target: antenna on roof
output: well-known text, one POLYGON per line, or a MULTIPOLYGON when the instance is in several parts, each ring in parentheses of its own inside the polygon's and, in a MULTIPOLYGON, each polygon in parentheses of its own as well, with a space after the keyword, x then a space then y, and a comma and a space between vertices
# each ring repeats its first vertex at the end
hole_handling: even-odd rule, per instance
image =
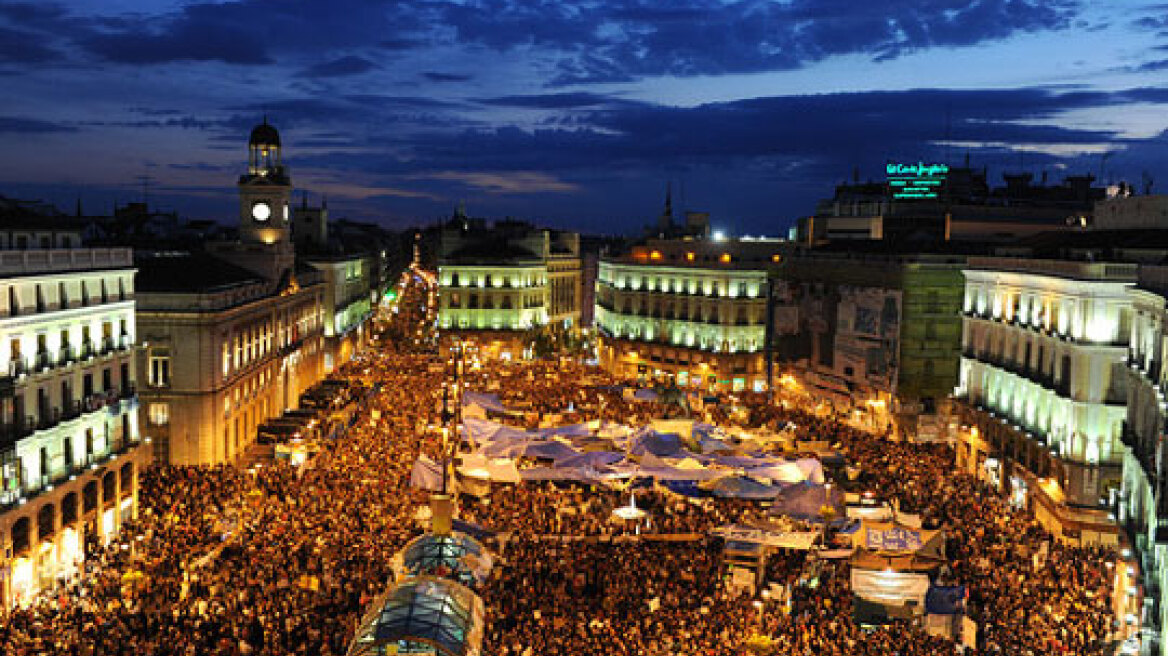
POLYGON ((136 180, 142 185, 143 193, 143 201, 144 209, 148 209, 149 195, 149 191, 150 189, 156 181, 152 176, 146 175, 136 176, 136 180))

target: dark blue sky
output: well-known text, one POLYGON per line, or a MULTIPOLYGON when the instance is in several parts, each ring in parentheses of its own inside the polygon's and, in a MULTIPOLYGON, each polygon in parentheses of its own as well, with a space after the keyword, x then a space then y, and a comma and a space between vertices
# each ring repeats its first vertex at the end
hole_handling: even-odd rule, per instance
POLYGON ((546 224, 598 231, 626 230, 655 219, 667 180, 674 182, 675 205, 711 212, 714 225, 741 234, 778 234, 859 167, 862 176, 877 178, 887 159, 970 159, 995 174, 1020 168, 1052 176, 1084 172, 1138 183, 1145 170, 1168 191, 1168 5, 1129 0, 911 0, 659 1, 606 0, 243 0, 237 1, 117 0, 0 2, 0 194, 45 198, 71 208, 79 196, 94 212, 143 195, 139 176, 151 177, 151 203, 193 217, 234 221, 236 177, 244 160, 247 131, 266 112, 281 131, 296 187, 328 196, 333 213, 392 225, 431 221, 464 200, 472 215, 525 217, 546 224))

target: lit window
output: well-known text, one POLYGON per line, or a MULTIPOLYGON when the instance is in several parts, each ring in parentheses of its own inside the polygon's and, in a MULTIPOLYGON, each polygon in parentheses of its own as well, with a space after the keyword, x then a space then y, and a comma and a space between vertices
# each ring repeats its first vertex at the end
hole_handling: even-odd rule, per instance
POLYGON ((781 262, 782 258, 780 254, 774 254, 771 259, 773 263, 777 263, 781 262))
POLYGON ((685 255, 685 259, 690 262, 693 262, 695 259, 695 253, 693 252, 687 252, 685 255))
POLYGON ((167 403, 150 403, 148 409, 149 420, 151 424, 160 426, 169 424, 169 407, 167 403))
POLYGON ((168 354, 152 354, 149 360, 149 379, 148 381, 151 386, 167 386, 170 382, 170 358, 168 354))
POLYGON ((728 253, 724 253, 720 256, 719 261, 722 263, 730 263, 731 261, 731 255, 728 253))
POLYGON ((659 250, 655 250, 650 253, 650 259, 655 260, 661 260, 662 258, 662 254, 659 250))

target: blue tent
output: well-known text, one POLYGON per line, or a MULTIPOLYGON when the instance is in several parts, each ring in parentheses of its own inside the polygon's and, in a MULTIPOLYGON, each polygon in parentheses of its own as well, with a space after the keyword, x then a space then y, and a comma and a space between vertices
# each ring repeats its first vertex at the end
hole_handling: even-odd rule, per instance
POLYGON ((629 452, 634 455, 643 455, 647 453, 661 457, 684 457, 691 455, 682 445, 680 436, 672 433, 659 433, 651 429, 645 428, 633 435, 630 441, 629 452))
POLYGON ((779 492, 779 488, 764 484, 744 476, 726 476, 716 481, 711 485, 707 487, 714 496, 728 498, 759 500, 773 499, 779 492))
POLYGON ((670 491, 680 495, 696 498, 708 497, 709 493, 700 488, 697 481, 673 480, 663 480, 659 483, 670 491))
POLYGON ((570 425, 542 429, 537 432, 542 437, 562 436, 569 437, 580 437, 593 435, 588 423, 579 423, 570 425))
POLYGON ((941 586, 933 585, 927 590, 925 601, 926 612, 931 614, 950 615, 961 613, 964 605, 965 591, 965 586, 941 586))
POLYGON ((830 500, 827 496, 826 486, 805 481, 786 486, 780 491, 769 513, 776 515, 784 515, 797 519, 812 521, 820 519, 820 511, 825 502, 837 508, 837 516, 842 516, 842 495, 838 487, 832 487, 830 500))
POLYGON ((556 467, 602 467, 613 464, 626 458, 624 454, 610 451, 597 451, 595 452, 586 452, 578 455, 565 458, 556 462, 556 467))
POLYGON ((507 443, 496 443, 489 445, 482 450, 482 454, 492 457, 525 457, 541 459, 559 460, 579 456, 580 452, 561 442, 552 440, 546 441, 530 440, 521 442, 507 443))

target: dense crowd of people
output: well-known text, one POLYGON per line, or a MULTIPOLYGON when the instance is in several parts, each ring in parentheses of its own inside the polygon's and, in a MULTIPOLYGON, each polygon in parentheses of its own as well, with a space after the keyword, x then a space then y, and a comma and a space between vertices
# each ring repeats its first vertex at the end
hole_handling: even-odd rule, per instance
MULTIPOLYGON (((416 515, 426 496, 408 486, 410 468, 420 453, 440 460, 447 449, 440 437, 442 385, 448 380, 448 363, 425 351, 425 340, 386 339, 343 370, 365 390, 356 424, 299 468, 280 460, 248 468, 156 466, 143 473, 140 514, 108 546, 93 545, 79 576, 0 622, 0 655, 155 654, 165 656, 338 655, 344 653, 365 608, 391 581, 393 555, 423 529, 416 515)), ((639 538, 613 519, 613 509, 628 502, 630 492, 570 483, 527 483, 495 487, 482 499, 463 498, 459 516, 503 534, 497 566, 481 589, 488 611, 483 653, 518 656, 739 654, 750 640, 781 653, 921 656, 956 652, 956 644, 902 620, 883 627, 863 627, 854 620, 848 560, 816 560, 803 551, 779 550, 768 559, 762 586, 776 595, 739 595, 727 583, 722 541, 708 535, 715 526, 760 520, 766 511, 754 502, 680 498, 660 489, 638 490, 635 503, 648 513, 639 538)), ((1060 544, 977 480, 956 472, 949 447, 895 442, 849 426, 838 418, 771 403, 762 395, 742 394, 736 408, 706 407, 709 420, 730 427, 792 431, 801 439, 827 440, 863 473, 854 481, 838 480, 848 490, 871 489, 920 514, 926 525, 946 531, 947 577, 968 586, 967 611, 981 628, 976 654, 1102 654, 1108 650, 1111 553, 1060 544), (1041 551, 1045 560, 1036 568, 1032 555, 1041 551)), ((669 411, 659 403, 630 401, 594 368, 567 362, 536 362, 466 372, 464 382, 473 389, 493 390, 538 418, 555 411, 567 422, 603 418, 633 425, 669 411)), ((428 313, 399 313, 386 334, 414 335, 428 313)))

